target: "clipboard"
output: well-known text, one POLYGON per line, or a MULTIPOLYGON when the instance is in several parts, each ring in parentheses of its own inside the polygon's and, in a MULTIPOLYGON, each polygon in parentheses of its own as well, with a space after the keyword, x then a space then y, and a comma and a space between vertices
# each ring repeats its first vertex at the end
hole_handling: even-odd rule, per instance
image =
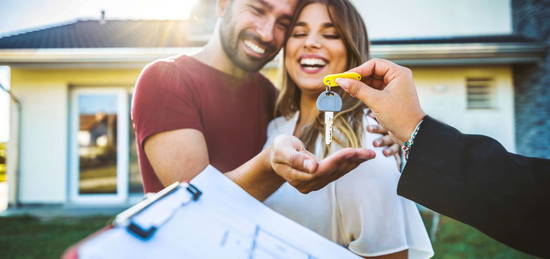
MULTIPOLYGON (((136 237, 145 240, 150 239, 161 225, 173 215, 171 214, 166 214, 169 216, 159 225, 150 225, 146 228, 137 223, 133 220, 136 216, 157 202, 158 202, 180 188, 185 188, 189 194, 188 202, 181 204, 181 206, 185 206, 190 201, 197 201, 203 193, 197 187, 187 182, 179 183, 181 182, 174 182, 174 183, 166 187, 162 190, 158 192, 146 197, 141 201, 131 207, 116 215, 109 225, 106 226, 87 237, 83 240, 72 246, 67 249, 61 257, 65 259, 75 259, 79 258, 78 253, 78 248, 85 244, 88 241, 105 232, 117 227, 127 228, 128 233, 132 234, 136 237)), ((173 213, 172 211, 167 213, 173 213)))
POLYGON ((126 227, 129 232, 142 239, 147 239, 151 238, 158 228, 162 226, 174 213, 175 210, 180 206, 184 206, 190 202, 198 200, 202 194, 200 190, 192 184, 185 182, 183 183, 175 182, 162 190, 154 194, 128 209, 122 212, 116 216, 112 223, 113 226, 119 226, 126 227), (174 204, 174 206, 171 210, 167 211, 165 215, 159 219, 152 222, 145 227, 133 219, 136 217, 142 212, 153 204, 159 201, 180 188, 185 188, 189 193, 189 198, 184 200, 181 204, 174 204))
POLYGON ((255 199, 213 167, 209 166, 189 183, 174 183, 156 194, 117 215, 112 224, 84 240, 66 251, 64 258, 233 258, 240 259, 287 258, 308 259, 319 258, 359 258, 344 247, 330 241, 308 229, 275 212, 255 199))

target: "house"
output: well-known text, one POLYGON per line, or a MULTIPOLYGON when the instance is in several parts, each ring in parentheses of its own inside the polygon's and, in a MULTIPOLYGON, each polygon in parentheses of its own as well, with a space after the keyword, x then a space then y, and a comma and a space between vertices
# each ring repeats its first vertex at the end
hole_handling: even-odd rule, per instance
MULTIPOLYGON (((80 20, 6 36, 0 38, 0 65, 11 66, 11 91, 19 100, 18 104, 12 103, 8 163, 9 199, 10 205, 59 204, 67 206, 92 206, 112 204, 127 205, 143 197, 134 140, 129 114, 133 86, 142 67, 154 59, 182 53, 192 53, 205 43, 213 28, 212 11, 214 1, 208 0, 198 6, 194 16, 204 18, 185 21, 163 20, 110 20, 103 18, 96 20, 80 20)), ((550 131, 550 104, 549 77, 550 61, 547 55, 550 33, 537 25, 544 22, 542 15, 525 15, 546 12, 538 3, 511 0, 514 29, 512 33, 415 38, 386 38, 372 41, 372 56, 389 59, 412 68, 423 107, 427 113, 468 133, 479 133, 495 137, 509 150, 529 155, 550 157, 549 145, 538 145, 536 140, 547 139, 550 131)), ((267 65, 262 72, 276 81, 278 59, 267 65)), ((355 1, 360 8, 364 2, 355 1)))

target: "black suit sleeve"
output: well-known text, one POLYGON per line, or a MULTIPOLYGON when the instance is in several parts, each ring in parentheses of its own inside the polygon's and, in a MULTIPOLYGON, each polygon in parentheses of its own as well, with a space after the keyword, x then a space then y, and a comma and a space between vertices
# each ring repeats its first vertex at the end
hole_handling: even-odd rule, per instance
POLYGON ((542 257, 550 257, 550 160, 520 156, 506 151, 503 146, 493 139, 485 136, 463 134, 451 127, 426 116, 416 137, 406 166, 399 181, 398 190, 399 194, 424 206, 472 226, 501 242, 517 249, 542 257))

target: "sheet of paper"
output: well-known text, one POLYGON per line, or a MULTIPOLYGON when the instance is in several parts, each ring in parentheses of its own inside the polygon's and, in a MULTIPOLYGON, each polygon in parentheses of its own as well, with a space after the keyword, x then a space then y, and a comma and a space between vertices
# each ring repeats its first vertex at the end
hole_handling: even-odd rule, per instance
POLYGON ((213 167, 209 166, 191 182, 204 193, 201 198, 184 206, 178 206, 184 201, 188 200, 189 194, 183 187, 152 205, 139 215, 139 222, 145 224, 170 215, 168 219, 149 240, 142 240, 129 233, 124 227, 117 227, 96 236, 79 247, 79 258, 241 258, 246 259, 284 258, 359 258, 346 249, 330 241, 275 212, 253 198, 238 186, 213 167), (175 212, 167 214, 167 210, 175 212))

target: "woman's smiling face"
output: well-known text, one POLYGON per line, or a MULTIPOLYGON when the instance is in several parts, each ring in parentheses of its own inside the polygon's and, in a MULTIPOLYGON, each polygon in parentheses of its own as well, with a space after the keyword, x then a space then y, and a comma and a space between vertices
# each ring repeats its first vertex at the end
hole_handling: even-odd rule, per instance
POLYGON ((328 10, 326 5, 322 3, 314 3, 306 6, 302 11, 296 24, 292 30, 289 38, 285 47, 285 67, 289 75, 302 92, 317 93, 325 89, 322 82, 323 77, 328 74, 345 72, 348 57, 344 42, 329 16, 328 10))

